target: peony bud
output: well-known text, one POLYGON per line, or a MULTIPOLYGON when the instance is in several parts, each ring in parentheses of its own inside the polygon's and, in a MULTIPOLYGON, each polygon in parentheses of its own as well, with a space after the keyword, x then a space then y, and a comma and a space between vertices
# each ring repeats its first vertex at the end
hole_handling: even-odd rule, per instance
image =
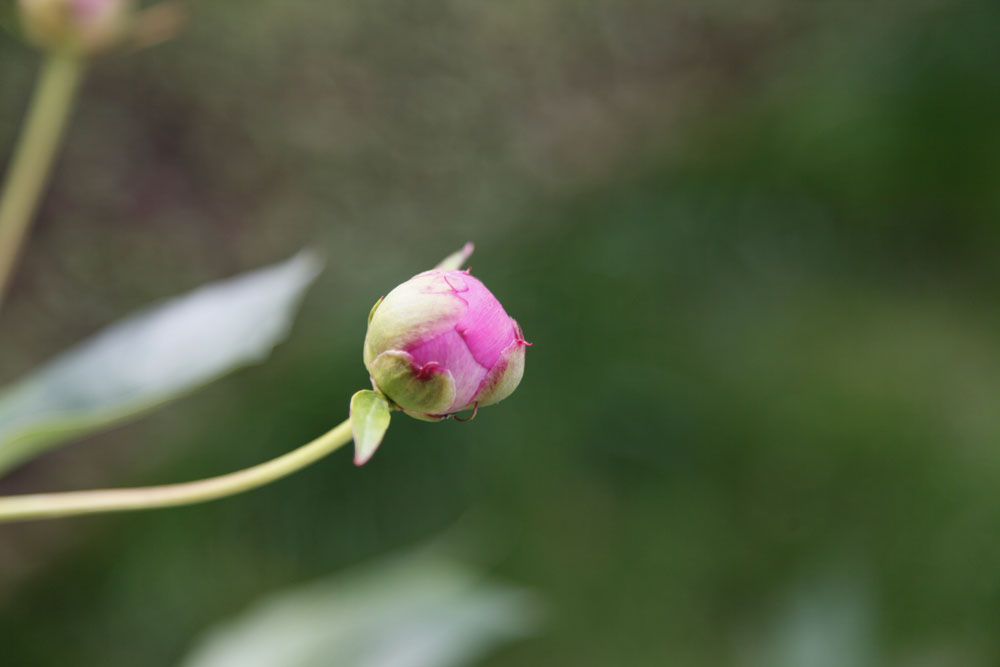
POLYGON ((466 271, 432 270, 417 275, 394 289, 374 306, 371 313, 364 348, 364 360, 375 388, 412 417, 435 420, 465 409, 472 409, 496 403, 510 395, 518 385, 523 374, 526 343, 518 323, 508 316, 499 302, 481 282, 466 271))
POLYGON ((29 38, 44 49, 64 51, 74 55, 85 56, 95 55, 112 47, 126 35, 132 19, 133 9, 131 0, 19 0, 23 26, 29 38))

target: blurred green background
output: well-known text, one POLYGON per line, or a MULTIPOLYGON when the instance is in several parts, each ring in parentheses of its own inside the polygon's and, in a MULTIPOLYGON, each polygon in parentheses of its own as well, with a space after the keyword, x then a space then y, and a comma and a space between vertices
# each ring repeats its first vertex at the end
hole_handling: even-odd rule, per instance
MULTIPOLYGON (((963 2, 828 3, 635 0, 191 1, 190 27, 170 44, 96 63, 90 73, 0 325, 0 381, 11 381, 67 346, 144 304, 317 246, 329 260, 290 337, 269 359, 136 422, 67 446, 0 479, 0 493, 175 482, 248 466, 301 444, 344 418, 350 394, 368 383, 360 356, 367 312, 377 297, 471 239, 478 245, 470 264, 534 342, 519 391, 469 424, 428 424, 397 417, 378 456, 357 470, 346 451, 265 489, 200 507, 0 527, 0 663, 7 665, 176 665, 203 631, 271 593, 458 530, 479 568, 537 593, 547 612, 539 633, 491 653, 481 666, 731 665, 741 667, 1000 665, 1000 271, 1000 74, 997 45, 1000 9, 963 2)), ((11 34, 0 41, 0 148, 9 154, 39 59, 11 34)))

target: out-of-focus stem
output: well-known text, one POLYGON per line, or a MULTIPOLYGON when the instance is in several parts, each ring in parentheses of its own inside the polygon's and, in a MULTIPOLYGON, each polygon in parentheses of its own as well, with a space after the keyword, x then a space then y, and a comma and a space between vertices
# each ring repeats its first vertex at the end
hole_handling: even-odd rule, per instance
POLYGON ((9 166, 0 200, 0 308, 11 275, 16 264, 20 249, 35 212, 40 195, 47 181, 54 155, 59 145, 83 67, 82 62, 72 55, 57 52, 49 55, 41 70, 22 133, 9 166))
POLYGON ((184 483, 158 486, 42 494, 19 495, 0 497, 0 523, 78 515, 158 508, 200 503, 236 494, 267 484, 304 468, 350 442, 352 438, 350 419, 345 421, 313 441, 279 457, 253 467, 220 476, 184 483))

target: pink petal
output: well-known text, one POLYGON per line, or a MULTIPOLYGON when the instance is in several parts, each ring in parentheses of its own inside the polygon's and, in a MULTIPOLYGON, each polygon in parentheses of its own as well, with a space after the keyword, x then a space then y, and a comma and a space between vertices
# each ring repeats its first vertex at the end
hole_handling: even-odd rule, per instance
POLYGON ((439 367, 451 371, 455 384, 456 393, 454 403, 449 407, 448 413, 462 408, 471 402, 487 374, 488 369, 479 364, 462 338, 454 329, 422 342, 406 351, 412 356, 416 367, 421 367, 427 364, 437 363, 439 367))

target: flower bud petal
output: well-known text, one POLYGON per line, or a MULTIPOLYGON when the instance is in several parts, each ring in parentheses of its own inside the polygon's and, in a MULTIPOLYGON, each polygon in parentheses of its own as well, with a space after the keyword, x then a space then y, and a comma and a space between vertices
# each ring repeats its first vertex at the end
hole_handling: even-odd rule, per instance
POLYGON ((476 396, 476 401, 480 407, 488 406, 499 402, 510 395, 517 387, 522 379, 524 370, 526 345, 522 339, 511 342, 501 355, 497 363, 484 381, 476 396))
POLYGON ((370 314, 363 356, 375 387, 411 415, 437 419, 461 410, 496 403, 512 393, 523 375, 526 344, 518 326, 488 289, 466 271, 438 269, 419 274, 394 289, 374 306, 370 314))
POLYGON ((454 327, 466 310, 465 303, 454 297, 446 282, 435 276, 421 274, 395 288, 374 307, 370 315, 366 345, 380 352, 390 349, 407 349, 411 344, 440 334, 454 327))

